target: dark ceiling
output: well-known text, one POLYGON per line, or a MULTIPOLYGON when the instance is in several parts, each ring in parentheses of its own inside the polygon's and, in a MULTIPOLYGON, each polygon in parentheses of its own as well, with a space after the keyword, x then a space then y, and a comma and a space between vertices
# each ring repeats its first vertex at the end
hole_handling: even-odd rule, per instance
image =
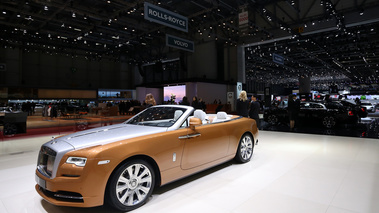
POLYGON ((25 51, 40 51, 50 54, 83 55, 90 61, 105 58, 120 60, 122 54, 129 62, 144 63, 164 59, 169 51, 165 44, 165 34, 168 33, 194 41, 195 45, 199 43, 215 40, 227 46, 245 46, 246 74, 248 79, 264 82, 277 83, 290 83, 296 81, 299 76, 310 76, 313 81, 377 84, 379 71, 379 1, 375 0, 230 0, 196 0, 188 1, 174 0, 146 1, 187 17, 189 21, 189 33, 179 31, 148 21, 144 19, 144 1, 110 0, 3 0, 0 4, 1 45, 5 48, 19 47, 25 51), (238 25, 238 14, 242 11, 249 11, 249 24, 242 26, 238 25), (273 63, 272 54, 277 54, 284 58, 284 64, 273 63))

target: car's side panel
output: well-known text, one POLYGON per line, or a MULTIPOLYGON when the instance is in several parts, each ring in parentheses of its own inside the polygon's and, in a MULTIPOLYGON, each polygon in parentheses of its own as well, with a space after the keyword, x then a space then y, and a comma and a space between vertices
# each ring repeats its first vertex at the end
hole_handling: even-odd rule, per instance
MULTIPOLYGON (((194 167, 189 169, 183 169, 176 167, 172 169, 168 170, 161 173, 162 181, 162 185, 184 177, 196 173, 214 166, 225 162, 234 158, 235 157, 239 142, 243 134, 248 132, 252 134, 255 140, 258 136, 258 131, 255 120, 249 118, 245 118, 241 117, 230 121, 212 124, 207 124, 203 126, 211 126, 217 130, 215 134, 220 134, 223 132, 227 132, 229 139, 226 155, 204 164, 199 163, 198 167, 194 167)), ((201 126, 195 128, 196 131, 201 126)), ((191 143, 191 139, 186 142, 191 143)), ((197 148, 201 149, 201 145, 197 148)), ((184 156, 182 161, 185 161, 184 156)))
POLYGON ((197 167, 195 167, 191 169, 184 170, 179 167, 177 167, 161 172, 162 181, 161 179, 161 181, 162 185, 167 184, 184 177, 189 176, 196 173, 207 169, 217 165, 221 164, 230 160, 234 158, 235 154, 231 154, 233 155, 228 155, 224 157, 208 163, 207 164, 203 164, 197 167))
POLYGON ((197 135, 196 137, 185 139, 185 142, 183 156, 181 164, 181 169, 185 170, 197 167, 208 163, 224 157, 227 155, 229 144, 229 140, 230 130, 224 128, 225 124, 218 125, 214 124, 206 124, 198 126, 193 130, 189 129, 189 135, 197 135))

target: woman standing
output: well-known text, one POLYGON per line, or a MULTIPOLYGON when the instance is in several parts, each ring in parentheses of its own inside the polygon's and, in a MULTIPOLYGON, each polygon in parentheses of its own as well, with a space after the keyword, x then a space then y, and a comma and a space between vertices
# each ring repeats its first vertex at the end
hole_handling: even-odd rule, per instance
POLYGON ((237 100, 236 108, 237 114, 244 117, 248 117, 249 100, 248 102, 247 97, 246 91, 242 90, 240 94, 238 99, 237 100))
POLYGON ((146 94, 145 100, 146 108, 148 108, 152 106, 155 106, 156 104, 156 102, 153 95, 151 93, 147 93, 149 94, 146 94))

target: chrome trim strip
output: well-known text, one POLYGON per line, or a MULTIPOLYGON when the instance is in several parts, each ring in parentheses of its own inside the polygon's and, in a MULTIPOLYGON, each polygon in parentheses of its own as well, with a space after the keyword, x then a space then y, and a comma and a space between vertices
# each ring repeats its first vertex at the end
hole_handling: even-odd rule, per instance
POLYGON ((68 199, 83 200, 83 197, 69 196, 68 195, 54 194, 55 197, 68 199))
POLYGON ((200 133, 196 133, 196 134, 187 135, 183 136, 179 136, 179 139, 185 139, 197 137, 201 136, 201 134, 200 133))

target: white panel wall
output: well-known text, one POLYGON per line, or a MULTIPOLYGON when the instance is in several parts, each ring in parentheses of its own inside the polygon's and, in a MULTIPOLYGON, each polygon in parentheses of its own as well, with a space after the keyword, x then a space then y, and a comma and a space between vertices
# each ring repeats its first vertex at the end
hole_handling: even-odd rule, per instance
MULTIPOLYGON (((186 95, 190 103, 192 103, 192 98, 195 96, 204 100, 206 104, 212 104, 216 98, 218 102, 219 98, 224 105, 227 101, 227 85, 221 84, 208 83, 198 82, 190 82, 186 84, 186 95)), ((151 93, 153 94, 157 104, 161 104, 163 101, 163 88, 156 88, 136 87, 136 95, 137 99, 143 103, 145 99, 146 94, 151 93)))

